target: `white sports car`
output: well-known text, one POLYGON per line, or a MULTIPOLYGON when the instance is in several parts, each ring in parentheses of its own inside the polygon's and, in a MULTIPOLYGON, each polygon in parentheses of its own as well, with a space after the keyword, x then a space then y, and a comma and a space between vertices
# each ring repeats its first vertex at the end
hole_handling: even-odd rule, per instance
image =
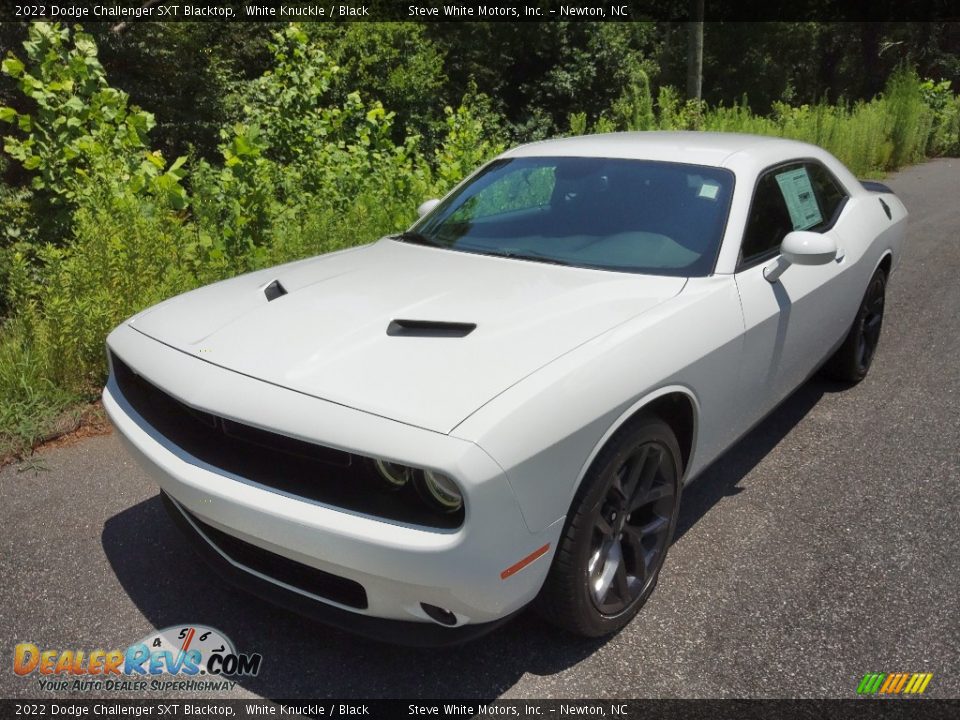
POLYGON ((815 146, 774 138, 708 133, 627 133, 553 140, 515 148, 482 167, 441 201, 427 201, 412 229, 378 242, 237 277, 166 301, 130 318, 108 336, 111 375, 103 394, 105 407, 131 452, 157 480, 169 511, 217 570, 240 585, 301 612, 373 637, 426 645, 460 641, 479 635, 534 601, 554 623, 593 637, 623 628, 653 591, 674 531, 682 488, 821 366, 843 381, 858 382, 869 369, 880 336, 886 281, 900 257, 908 212, 886 186, 860 182, 830 154, 815 146))

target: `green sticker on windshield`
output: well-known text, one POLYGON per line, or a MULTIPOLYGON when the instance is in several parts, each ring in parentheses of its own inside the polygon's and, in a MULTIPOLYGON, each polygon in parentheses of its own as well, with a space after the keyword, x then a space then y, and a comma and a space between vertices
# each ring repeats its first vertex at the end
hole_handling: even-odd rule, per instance
POLYGON ((819 224, 823 219, 806 169, 802 167, 775 175, 788 209, 794 230, 805 230, 819 224))

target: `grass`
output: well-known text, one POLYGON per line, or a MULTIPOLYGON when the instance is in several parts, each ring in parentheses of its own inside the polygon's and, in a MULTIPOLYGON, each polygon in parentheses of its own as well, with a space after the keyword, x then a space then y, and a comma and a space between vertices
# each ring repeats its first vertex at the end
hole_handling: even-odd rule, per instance
POLYGON ((63 389, 51 381, 46 373, 43 361, 38 357, 30 339, 16 321, 6 321, 0 328, 0 437, 0 463, 4 458, 19 456, 25 450, 31 448, 36 441, 47 436, 56 428, 65 412, 77 412, 77 407, 84 399, 80 394, 63 389))
MULTIPOLYGON (((930 156, 957 153, 960 149, 960 100, 944 85, 921 80, 911 68, 900 68, 889 79, 883 93, 870 101, 807 104, 796 106, 776 102, 770 115, 763 116, 752 113, 746 99, 732 106, 707 107, 704 103, 682 100, 676 90, 669 87, 661 88, 653 112, 633 112, 619 104, 612 117, 603 115, 588 129, 593 132, 620 130, 697 130, 754 134, 789 138, 821 146, 836 156, 859 178, 882 177, 886 172, 930 156)), ((586 113, 579 113, 570 118, 572 134, 588 132, 586 113)), ((632 101, 647 108, 651 98, 632 101)))

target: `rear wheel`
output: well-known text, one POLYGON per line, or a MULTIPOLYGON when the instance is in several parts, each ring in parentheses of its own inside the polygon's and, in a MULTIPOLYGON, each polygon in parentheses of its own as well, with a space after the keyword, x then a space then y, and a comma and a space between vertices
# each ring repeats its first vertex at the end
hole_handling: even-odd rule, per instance
POLYGON ((882 326, 885 300, 886 274, 883 269, 878 269, 871 279, 852 326, 844 342, 824 367, 824 372, 831 378, 845 382, 856 383, 860 382, 868 372, 877 348, 882 326))
POLYGON ((559 626, 584 636, 600 636, 620 630, 633 618, 653 591, 674 531, 679 503, 682 459, 678 443, 669 425, 656 416, 644 415, 632 421, 615 435, 594 462, 575 498, 548 577, 537 603, 541 614, 559 626))

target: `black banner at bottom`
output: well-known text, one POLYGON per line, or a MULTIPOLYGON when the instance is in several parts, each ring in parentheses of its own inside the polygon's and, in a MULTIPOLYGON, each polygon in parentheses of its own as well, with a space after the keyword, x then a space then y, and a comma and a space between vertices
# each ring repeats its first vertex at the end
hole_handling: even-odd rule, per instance
POLYGON ((960 718, 960 700, 916 699, 905 700, 892 699, 820 700, 503 700, 481 701, 437 700, 205 700, 174 700, 0 700, 0 717, 49 718, 272 718, 379 718, 394 720, 401 718, 481 718, 609 718, 613 719, 632 718, 675 720, 790 720, 794 719, 837 720, 876 718, 951 718, 960 718))

